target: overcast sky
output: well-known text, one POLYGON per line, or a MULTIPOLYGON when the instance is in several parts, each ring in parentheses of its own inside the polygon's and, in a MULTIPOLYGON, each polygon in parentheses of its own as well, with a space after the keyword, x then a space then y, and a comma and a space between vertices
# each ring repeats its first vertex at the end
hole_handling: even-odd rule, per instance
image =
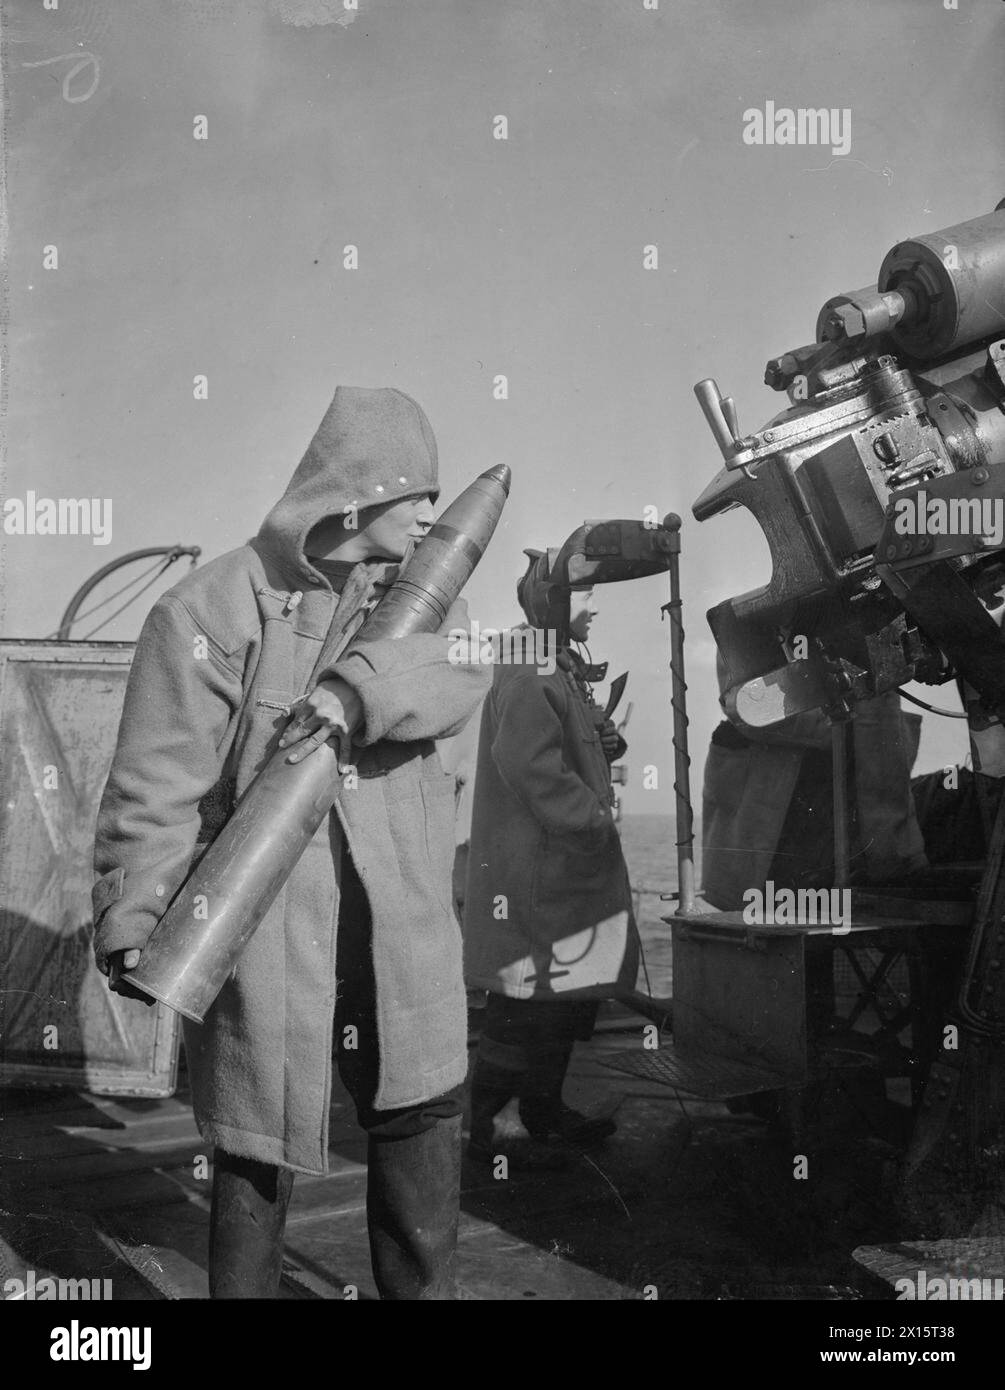
MULTIPOLYGON (((872 283, 886 249, 903 238, 988 212, 1005 193, 1005 87, 1001 79, 1005 5, 987 0, 793 0, 579 0, 360 0, 357 12, 334 0, 109 0, 8 0, 4 3, 7 100, 8 296, 5 496, 111 497, 114 538, 102 548, 84 537, 4 537, 4 637, 49 634, 74 589, 100 565, 137 547, 181 541, 214 555, 245 541, 285 485, 338 384, 400 386, 424 405, 439 440, 444 498, 498 461, 513 468, 513 494, 491 550, 467 589, 472 612, 484 625, 505 626, 517 616, 513 589, 525 546, 558 545, 585 517, 640 517, 648 504, 685 515, 683 567, 696 774, 718 713, 705 608, 768 579, 767 545, 746 512, 698 526, 689 507, 717 470, 719 455, 691 392, 709 374, 737 401, 742 428, 755 429, 786 402, 761 384, 765 358, 812 340, 818 307, 830 294, 872 283), (743 111, 767 103, 851 110, 851 150, 744 144, 743 111), (359 269, 343 269, 343 246, 359 246, 359 269), (496 374, 509 378, 509 400, 492 399, 496 374), (193 376, 208 376, 208 400, 193 399, 193 376), (656 244, 659 269, 643 269, 643 246, 656 244), (44 246, 58 246, 58 270, 43 270, 44 246), (496 116, 507 116, 508 140, 492 138, 496 116), (195 116, 207 117, 208 140, 193 139, 195 116)), ((671 807, 664 582, 652 580, 602 589, 591 649, 616 672, 631 669, 629 812, 671 807), (642 767, 666 769, 659 792, 641 790, 642 767)), ((929 766, 963 754, 960 727, 927 719, 923 759, 929 766)), ((153 590, 101 636, 134 637, 153 590)))

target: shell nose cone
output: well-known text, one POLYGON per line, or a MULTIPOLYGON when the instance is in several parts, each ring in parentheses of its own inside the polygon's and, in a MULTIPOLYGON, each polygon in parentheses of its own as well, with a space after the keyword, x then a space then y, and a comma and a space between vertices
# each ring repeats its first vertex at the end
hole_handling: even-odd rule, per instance
POLYGON ((508 496, 511 483, 511 471, 508 465, 503 464, 499 464, 479 475, 485 479, 490 479, 500 484, 508 496))

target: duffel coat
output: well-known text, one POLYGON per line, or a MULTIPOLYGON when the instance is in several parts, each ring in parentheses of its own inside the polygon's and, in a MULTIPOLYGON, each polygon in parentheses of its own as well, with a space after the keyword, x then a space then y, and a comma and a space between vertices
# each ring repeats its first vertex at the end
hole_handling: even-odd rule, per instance
POLYGON ((575 654, 562 652, 551 675, 532 664, 497 664, 481 720, 464 909, 465 972, 468 984, 519 999, 604 998, 635 988, 639 954, 629 879, 613 814, 610 774, 591 708, 571 672, 575 654))
MULTIPOLYGON (((353 687, 362 701, 364 723, 353 744, 358 784, 344 789, 247 947, 202 1025, 184 1023, 196 1118, 203 1136, 232 1153, 309 1172, 327 1172, 340 859, 344 835, 370 902, 380 1058, 376 1109, 392 1109, 431 1099, 463 1081, 466 1071, 466 1020, 459 926, 453 911, 454 779, 443 772, 432 740, 457 733, 475 710, 489 682, 483 667, 451 661, 447 630, 466 623, 462 605, 454 607, 440 633, 371 642, 337 661, 331 672, 353 687)), ((435 443, 416 403, 397 391, 341 388, 285 494, 251 542, 197 569, 156 603, 142 629, 128 683, 117 749, 99 813, 95 860, 96 955, 143 945, 189 870, 207 800, 232 806, 273 752, 293 701, 305 693, 339 600, 328 580, 305 556, 304 541, 314 524, 351 506, 437 493, 435 443)))

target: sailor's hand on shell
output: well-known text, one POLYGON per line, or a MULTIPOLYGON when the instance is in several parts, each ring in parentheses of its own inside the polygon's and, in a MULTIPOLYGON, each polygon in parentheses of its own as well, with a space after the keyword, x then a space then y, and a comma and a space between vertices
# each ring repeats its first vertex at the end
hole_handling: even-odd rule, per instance
POLYGON ((341 679, 335 678, 321 682, 310 694, 294 703, 292 716, 279 742, 279 748, 293 747, 294 751, 287 757, 287 762, 294 763, 300 762, 329 739, 336 737, 340 768, 344 757, 348 756, 352 734, 362 721, 362 702, 354 690, 341 679))
POLYGON ((137 947, 111 952, 107 959, 107 971, 110 990, 125 997, 137 999, 150 1007, 157 1001, 122 978, 123 975, 137 966, 142 952, 137 947))

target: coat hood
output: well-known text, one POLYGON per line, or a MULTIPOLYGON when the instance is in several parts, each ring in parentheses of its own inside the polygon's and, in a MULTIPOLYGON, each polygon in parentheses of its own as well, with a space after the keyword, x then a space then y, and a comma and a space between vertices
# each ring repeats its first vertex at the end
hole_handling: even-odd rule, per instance
POLYGON ((413 399, 395 388, 367 388, 339 386, 308 448, 283 495, 268 514, 259 531, 258 542, 286 569, 317 582, 320 576, 304 555, 304 544, 309 531, 325 517, 345 514, 348 507, 364 508, 412 497, 439 497, 437 444, 426 415, 413 399))

